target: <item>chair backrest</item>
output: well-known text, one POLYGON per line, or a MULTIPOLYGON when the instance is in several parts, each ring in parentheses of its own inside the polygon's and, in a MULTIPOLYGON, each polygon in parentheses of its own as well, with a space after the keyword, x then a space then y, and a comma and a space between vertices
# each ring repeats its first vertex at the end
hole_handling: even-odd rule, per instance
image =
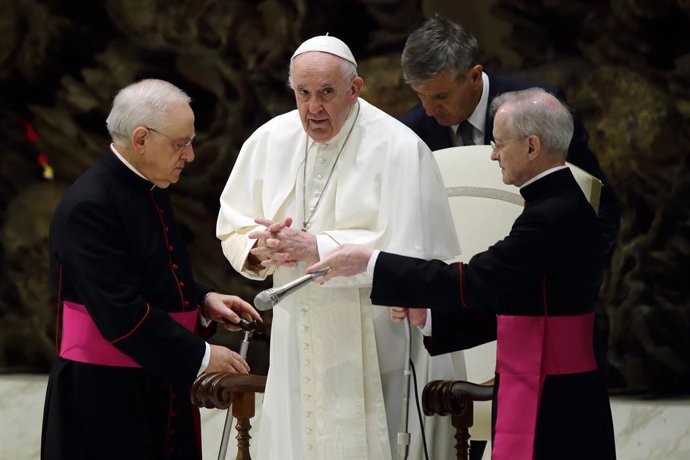
MULTIPOLYGON (((503 183, 501 173, 497 163, 491 160, 491 147, 486 145, 447 148, 434 152, 447 192, 462 252, 459 259, 469 261, 472 256, 487 249, 493 244, 507 236, 513 223, 523 209, 524 201, 517 188, 503 183)), ((468 382, 482 383, 494 378, 496 345, 492 342, 465 351, 464 357, 468 382)), ((601 181, 575 166, 568 164, 589 202, 598 210, 601 181)), ((475 419, 472 435, 472 439, 490 439, 490 403, 475 404, 475 419)))
MULTIPOLYGON (((474 255, 485 250, 491 245, 507 235, 514 221, 523 209, 524 200, 516 187, 504 184, 497 163, 491 160, 491 147, 487 145, 452 147, 434 152, 448 195, 460 242, 462 252, 461 259, 466 262, 474 255)), ((578 167, 567 163, 586 197, 595 210, 598 210, 602 182, 578 167)))

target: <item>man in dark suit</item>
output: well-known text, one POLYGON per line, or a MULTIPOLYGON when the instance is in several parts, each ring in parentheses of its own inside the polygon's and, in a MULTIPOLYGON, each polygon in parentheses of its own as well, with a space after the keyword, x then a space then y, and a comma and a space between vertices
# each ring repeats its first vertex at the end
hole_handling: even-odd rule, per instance
MULTIPOLYGON (((545 84, 513 78, 508 78, 485 73, 479 61, 479 52, 476 38, 464 30, 459 24, 437 17, 428 20, 408 37, 401 59, 404 79, 419 97, 420 102, 401 117, 401 121, 410 127, 425 141, 432 151, 454 146, 472 144, 489 144, 493 137, 493 117, 487 110, 493 100, 502 93, 536 87, 543 88, 565 102, 565 96, 559 89, 545 84)), ((608 185, 597 160, 588 147, 588 134, 581 123, 575 119, 575 129, 566 160, 600 179, 604 184, 601 195, 599 215, 607 244, 605 251, 608 255, 613 249, 618 230, 620 214, 619 206, 615 195, 608 185)))
POLYGON ((446 264, 441 261, 410 258, 346 244, 306 270, 312 273, 330 266, 329 273, 316 280, 321 283, 335 276, 349 276, 366 271, 373 275, 372 303, 381 305, 430 308, 409 316, 413 323, 431 332, 424 342, 432 355, 466 348, 497 339, 497 361, 493 413, 493 442, 492 459, 496 460, 597 459, 615 459, 615 446, 609 401, 603 376, 597 369, 592 340, 594 313, 601 277, 604 240, 595 214, 565 163, 566 152, 573 132, 573 120, 567 109, 556 97, 537 87, 523 91, 506 93, 492 101, 491 110, 495 117, 492 159, 498 162, 505 183, 518 186, 527 204, 507 237, 465 263, 446 264))
POLYGON ((58 306, 58 356, 49 378, 44 412, 41 452, 42 460, 201 459, 199 410, 191 405, 189 388, 199 373, 217 371, 247 373, 250 368, 240 355, 224 347, 207 343, 204 339, 215 330, 209 320, 231 323, 225 327, 235 329, 240 315, 260 320, 258 313, 239 297, 216 293, 194 281, 182 231, 176 222, 167 187, 178 181, 185 166, 193 160, 194 116, 188 95, 168 82, 152 79, 139 81, 119 91, 106 123, 113 142, 96 163, 79 177, 65 194, 54 215, 50 231, 50 266, 52 283, 58 306))

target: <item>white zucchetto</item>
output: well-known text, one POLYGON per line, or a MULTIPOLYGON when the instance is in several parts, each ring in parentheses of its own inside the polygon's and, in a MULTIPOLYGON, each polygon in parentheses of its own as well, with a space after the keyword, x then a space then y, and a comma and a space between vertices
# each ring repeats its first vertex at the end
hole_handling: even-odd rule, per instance
POLYGON ((296 50, 291 58, 291 60, 297 56, 309 52, 323 52, 335 55, 352 63, 357 67, 357 63, 348 46, 341 40, 335 37, 327 35, 317 36, 304 41, 296 50))

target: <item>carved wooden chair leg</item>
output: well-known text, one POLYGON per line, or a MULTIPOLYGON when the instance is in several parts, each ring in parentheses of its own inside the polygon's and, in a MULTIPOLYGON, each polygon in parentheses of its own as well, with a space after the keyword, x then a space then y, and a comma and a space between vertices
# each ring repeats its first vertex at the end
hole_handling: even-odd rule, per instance
POLYGON ((227 409, 231 406, 232 415, 238 420, 236 426, 238 433, 237 437, 238 443, 237 460, 251 460, 249 449, 250 432, 251 427, 250 420, 255 414, 255 393, 263 393, 265 389, 266 377, 251 374, 247 375, 224 373, 203 374, 196 379, 191 388, 191 399, 193 404, 199 407, 223 409, 227 409))
POLYGON ((470 447, 469 442, 470 436, 468 428, 472 426, 473 410, 473 403, 469 401, 465 409, 461 415, 451 415, 451 424, 456 430, 455 436, 456 442, 455 448, 456 450, 456 458, 459 460, 469 460, 469 451, 470 447))
POLYGON ((252 460, 249 451, 251 435, 249 434, 251 427, 250 420, 255 414, 255 393, 234 393, 232 399, 232 413, 237 421, 236 427, 237 431, 237 453, 236 460, 252 460))

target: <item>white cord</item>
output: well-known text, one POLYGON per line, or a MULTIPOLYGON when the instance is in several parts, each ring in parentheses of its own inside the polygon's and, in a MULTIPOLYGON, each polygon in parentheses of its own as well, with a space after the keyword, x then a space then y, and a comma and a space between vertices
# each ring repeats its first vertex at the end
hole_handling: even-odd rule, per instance
POLYGON ((398 459, 404 460, 408 457, 410 441, 410 434, 408 430, 409 414, 409 397, 411 370, 410 366, 411 356, 411 335, 409 319, 406 315, 404 319, 406 342, 405 360, 403 368, 402 404, 401 413, 400 430, 397 437, 398 451, 398 459))

